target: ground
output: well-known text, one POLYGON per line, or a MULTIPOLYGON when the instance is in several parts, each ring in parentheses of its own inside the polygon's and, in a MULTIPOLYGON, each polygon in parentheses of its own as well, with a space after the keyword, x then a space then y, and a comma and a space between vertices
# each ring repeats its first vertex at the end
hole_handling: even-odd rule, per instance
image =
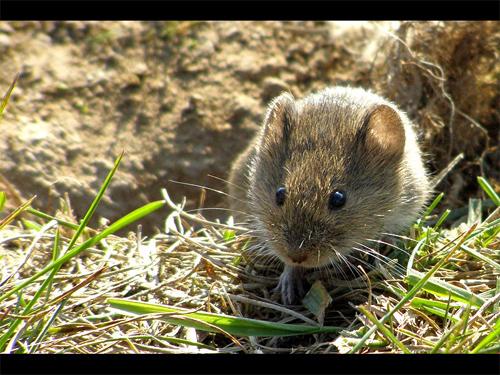
MULTIPOLYGON (((431 91, 435 87, 425 78, 389 62, 403 53, 390 45, 391 37, 386 31, 397 30, 399 23, 333 22, 79 22, 0 22, 0 87, 5 92, 17 73, 20 77, 1 125, 3 135, 0 140, 0 187, 15 192, 9 201, 11 207, 36 194, 34 206, 51 211, 60 206, 58 199, 67 193, 76 216, 80 218, 87 209, 118 154, 124 149, 125 156, 119 171, 98 210, 98 216, 113 220, 146 202, 160 198, 160 187, 168 187, 175 200, 187 196, 189 208, 200 207, 201 188, 182 185, 170 181, 200 185, 225 191, 225 184, 210 175, 226 180, 231 162, 259 127, 269 100, 285 89, 299 97, 329 85, 346 84, 374 89, 393 99, 430 130, 423 135, 431 172, 438 173, 464 146, 460 143, 452 154, 440 155, 433 140, 446 144, 448 108, 439 111, 439 96, 431 91), (410 90, 400 84, 409 75, 419 78, 419 85, 412 85, 410 90), (431 106, 422 101, 434 95, 431 106)), ((498 112, 494 111, 497 92, 493 92, 475 113, 468 112, 496 139, 498 112)), ((485 144, 478 129, 473 129, 474 137, 466 137, 468 143, 479 142, 461 167, 477 172, 478 157, 485 144)), ((202 203, 205 208, 226 207, 222 194, 208 191, 202 203)), ((142 223, 147 233, 162 226, 161 219, 165 214, 156 214, 142 223)), ((460 196, 468 184, 456 176, 445 183, 454 186, 456 196, 460 196)), ((495 60, 485 40, 485 47, 476 51, 483 61, 495 60)), ((443 41, 458 27, 449 22, 446 27, 433 25, 444 34, 443 41)), ((467 25, 470 35, 460 35, 459 40, 477 37, 478 31, 467 25)), ((425 28, 419 23, 408 25, 415 34, 425 28)), ((208 217, 225 216, 219 211, 204 211, 208 217)), ((398 34, 414 44, 406 29, 405 36, 398 34)), ((494 74, 491 64, 483 69, 494 74)))
MULTIPOLYGON (((316 88, 342 81, 351 68, 354 56, 329 37, 331 28, 329 24, 267 22, 172 22, 5 22, 1 24, 0 85, 6 90, 17 72, 21 74, 2 125, 4 135, 0 142, 1 175, 24 199, 37 194, 35 206, 45 209, 58 206, 57 198, 68 192, 72 207, 79 218, 84 213, 119 153, 125 149, 124 161, 98 213, 112 220, 146 202, 160 197, 160 188, 167 186, 176 199, 186 195, 190 208, 198 205, 200 189, 174 184, 170 180, 224 189, 224 184, 207 176, 212 175, 225 179, 231 161, 257 129, 270 99, 284 90, 290 89, 298 97, 316 88)), ((221 206, 222 195, 208 192, 205 207, 221 206)), ((161 227, 158 214, 144 223, 146 228, 161 227)), ((356 77, 350 77, 351 82, 356 83, 356 77)))

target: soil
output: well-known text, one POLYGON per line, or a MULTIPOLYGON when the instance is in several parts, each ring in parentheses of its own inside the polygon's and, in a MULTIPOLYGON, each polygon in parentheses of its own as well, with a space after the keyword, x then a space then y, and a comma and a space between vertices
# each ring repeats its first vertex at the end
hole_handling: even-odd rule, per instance
MULTIPOLYGON (((67 193, 76 218, 82 218, 118 155, 124 150, 125 156, 97 212, 98 216, 113 220, 152 200, 161 199, 160 189, 165 187, 178 203, 186 195, 187 207, 225 208, 224 195, 210 190, 203 194, 200 186, 223 191, 231 162, 244 147, 258 128, 270 99, 287 89, 297 98, 329 85, 344 84, 374 88, 384 94, 395 93, 393 81, 381 82, 380 74, 394 50, 387 47, 390 37, 383 30, 398 30, 399 22, 370 23, 361 22, 74 22, 0 22, 0 93, 5 92, 18 72, 20 77, 0 124, 0 190, 7 190, 11 207, 36 194, 34 206, 47 212, 53 212, 61 206, 60 199, 67 193), (197 185, 188 186, 171 181, 197 185)), ((498 90, 494 91, 483 104, 489 115, 482 118, 486 133, 493 139, 498 136, 498 112, 490 113, 497 106, 498 90)), ((146 233, 163 227, 165 212, 150 216, 142 223, 146 233)), ((477 165, 478 156, 491 157, 495 151, 485 156, 486 144, 477 141, 468 156, 470 163, 477 165)), ((450 152, 432 160, 429 167, 435 172, 447 165, 454 155, 450 152)), ((412 107, 412 99, 398 95, 399 104, 418 117, 421 107, 412 107)), ((204 214, 209 217, 223 216, 225 211, 207 210, 204 214)), ((425 132, 425 140, 431 153, 433 137, 425 132)), ((479 51, 491 61, 499 58, 487 51, 479 51)), ((466 184, 462 181, 455 195, 460 195, 466 184)))

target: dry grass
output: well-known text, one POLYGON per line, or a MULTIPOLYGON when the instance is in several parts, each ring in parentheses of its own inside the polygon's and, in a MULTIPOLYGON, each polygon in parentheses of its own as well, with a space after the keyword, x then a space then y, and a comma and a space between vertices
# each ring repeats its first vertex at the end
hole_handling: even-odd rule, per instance
POLYGON ((464 160, 450 173, 439 187, 447 192, 446 201, 450 206, 467 205, 467 199, 479 192, 475 179, 479 175, 488 176, 491 184, 498 190, 500 186, 500 176, 498 166, 500 162, 500 150, 498 146, 500 113, 498 105, 499 101, 500 72, 499 55, 500 32, 499 23, 494 21, 482 22, 469 21, 451 22, 402 22, 399 28, 383 40, 373 64, 368 83, 382 94, 398 103, 419 127, 423 144, 431 170, 440 171, 446 168, 458 154, 464 154, 464 160))
MULTIPOLYGON (((246 235, 235 235, 234 229, 216 222, 208 222, 198 215, 194 216, 183 211, 181 206, 167 200, 171 205, 172 211, 165 221, 165 232, 150 238, 143 238, 139 230, 125 238, 112 235, 67 262, 53 278, 51 288, 26 315, 21 311, 35 295, 42 281, 34 282, 1 303, 3 318, 0 324, 0 333, 4 334, 15 319, 22 320, 3 347, 4 352, 71 353, 129 353, 270 352, 344 352, 352 349, 372 324, 373 317, 380 318, 395 307, 409 292, 413 283, 409 277, 396 278, 388 265, 376 264, 369 283, 363 279, 347 281, 329 280, 337 286, 326 285, 334 302, 328 307, 324 324, 344 327, 342 334, 305 335, 289 337, 236 337, 225 332, 212 333, 165 321, 165 314, 125 315, 109 306, 107 298, 121 298, 234 316, 243 316, 265 321, 314 325, 317 318, 302 305, 291 310, 279 304, 271 291, 277 281, 279 269, 258 270, 264 264, 247 258, 241 250, 247 241, 246 235)), ((399 244, 415 253, 411 270, 423 274, 445 257, 461 237, 465 242, 433 275, 437 278, 472 294, 481 300, 481 304, 467 303, 437 294, 432 285, 420 289, 417 296, 394 311, 385 326, 403 346, 403 350, 383 332, 369 339, 360 350, 367 352, 432 352, 471 352, 492 332, 498 332, 498 270, 499 222, 497 210, 485 221, 474 221, 480 229, 470 233, 471 223, 465 222, 454 229, 442 230, 418 224, 414 226, 411 237, 403 238, 399 244), (474 252, 479 252, 486 261, 477 258, 474 252), (463 234, 469 230, 469 237, 464 239, 463 234)), ((53 221, 42 227, 28 229, 19 222, 0 231, 1 277, 4 282, 0 290, 2 294, 45 266, 51 259, 57 224, 53 221)), ((498 336, 485 348, 498 350, 498 336)), ((62 248, 69 243, 70 237, 60 237, 62 248)))

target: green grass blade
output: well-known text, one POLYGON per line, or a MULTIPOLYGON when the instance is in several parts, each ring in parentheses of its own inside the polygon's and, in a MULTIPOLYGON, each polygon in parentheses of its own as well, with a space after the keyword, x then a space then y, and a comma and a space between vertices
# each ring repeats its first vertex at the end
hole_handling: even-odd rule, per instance
MULTIPOLYGON (((450 296, 452 300, 459 301, 477 307, 481 306, 486 302, 482 298, 466 290, 453 285, 434 277, 431 277, 422 285, 422 289, 432 294, 444 297, 450 296)), ((420 272, 413 270, 411 270, 407 277, 407 282, 411 285, 415 285, 423 279, 426 275, 420 272)))
MULTIPOLYGON (((45 280, 41 286, 36 292, 32 299, 25 306, 22 315, 27 316, 32 312, 32 309, 48 285, 49 289, 56 272, 60 268, 55 268, 49 277, 45 280)), ((0 351, 3 351, 5 345, 15 331, 15 330, 22 321, 21 319, 14 319, 11 324, 8 331, 0 337, 0 351)), ((53 260, 58 257, 59 249, 59 230, 57 230, 54 242, 53 253, 53 260)), ((48 294, 46 300, 48 300, 48 294)))
POLYGON ((7 343, 15 333, 17 328, 22 321, 22 320, 18 318, 19 319, 14 319, 10 324, 8 328, 3 334, 0 338, 0 350, 3 354, 4 353, 6 348, 5 347, 7 343))
POLYGON ((422 309, 422 310, 440 317, 444 319, 447 319, 447 321, 451 321, 454 323, 458 321, 459 320, 455 317, 448 314, 446 314, 446 310, 443 310, 435 307, 422 305, 424 306, 419 307, 422 309))
POLYGON ((78 230, 79 226, 79 225, 60 219, 35 209, 31 207, 30 207, 26 209, 26 212, 30 212, 29 213, 42 219, 49 220, 47 221, 53 220, 57 221, 57 223, 64 226, 74 230, 78 230))
POLYGON ((224 331, 232 335, 241 336, 289 336, 322 333, 338 333, 343 328, 329 326, 325 327, 291 324, 276 323, 258 320, 204 312, 193 312, 189 310, 181 308, 121 299, 110 298, 106 301, 114 308, 134 314, 149 314, 160 313, 173 314, 161 318, 172 324, 195 328, 203 331, 218 332, 211 327, 201 323, 204 322, 219 328, 224 331), (196 320, 183 319, 182 317, 196 319, 196 320))
POLYGON ((41 330, 36 338, 33 343, 29 351, 30 354, 36 352, 36 351, 39 347, 49 328, 54 322, 58 314, 60 313, 67 301, 67 299, 64 299, 59 305, 47 322, 41 330))
POLYGON ((147 204, 135 210, 113 223, 107 228, 95 236, 89 239, 80 245, 75 247, 64 254, 63 256, 52 262, 40 271, 4 294, 0 296, 0 302, 4 300, 10 296, 23 288, 53 269, 60 266, 83 251, 96 244, 104 238, 129 225, 134 222, 139 220, 157 210, 165 205, 165 201, 156 201, 147 204))
POLYGON ((442 345, 447 345, 448 349, 444 351, 447 353, 450 348, 456 340, 456 333, 462 328, 466 329, 466 323, 468 319, 470 312, 470 305, 468 305, 463 315, 460 320, 458 320, 456 324, 447 332, 443 334, 439 340, 429 353, 432 354, 438 353, 438 351, 444 346, 442 345))
POLYGON ((450 307, 456 307, 444 302, 431 300, 416 297, 411 300, 411 306, 420 309, 424 309, 427 311, 444 319, 449 319, 456 323, 457 318, 446 313, 450 307))
POLYGON ((484 226, 484 222, 481 227, 475 231, 470 235, 469 240, 479 236, 484 235, 485 231, 490 231, 491 229, 492 233, 495 233, 499 228, 500 222, 500 218, 499 218, 489 222, 485 225, 484 226))
POLYGON ((414 261, 417 254, 420 250, 426 243, 427 238, 423 238, 417 243, 412 251, 407 264, 407 269, 406 271, 407 275, 410 273, 413 267, 414 261))
POLYGON ((428 207, 422 216, 418 219, 416 224, 418 228, 422 228, 424 222, 427 218, 430 215, 440 202, 444 196, 443 192, 436 196, 436 197, 433 201, 428 207))
MULTIPOLYGON (((477 226, 473 225, 464 235, 463 233, 461 240, 450 250, 448 254, 439 261, 429 270, 425 276, 416 283, 413 287, 396 305, 392 310, 385 314, 379 322, 383 324, 392 317, 395 313, 397 311, 413 298, 422 287, 432 276, 438 269, 442 267, 461 246, 469 238, 477 226)), ((370 328, 354 347, 350 351, 350 353, 355 353, 362 348, 364 344, 369 338, 369 337, 379 328, 375 325, 370 328)))
POLYGON ((477 353, 482 350, 489 344, 495 340, 497 344, 500 339, 500 319, 496 321, 496 322, 494 330, 487 335, 487 336, 470 352, 474 354, 477 353))
POLYGON ((477 251, 466 246, 467 245, 462 245, 461 250, 465 252, 469 255, 478 259, 490 265, 498 271, 500 271, 500 264, 489 258, 483 255, 477 251))
POLYGON ((423 216, 423 217, 428 216, 430 215, 440 202, 444 196, 444 194, 442 191, 433 201, 429 206, 425 212, 423 216))
POLYGON ((496 206, 500 206, 500 198, 499 196, 485 178, 479 176, 478 175, 477 180, 479 184, 483 190, 490 198, 496 206))
POLYGON ((4 219, 0 220, 0 230, 6 226, 11 222, 20 214, 29 207, 36 196, 35 196, 30 199, 17 208, 6 217, 4 219))
POLYGON ((362 307, 359 307, 359 309, 371 322, 377 326, 379 331, 391 342, 400 349, 406 354, 410 354, 411 353, 409 349, 397 339, 391 331, 384 326, 384 324, 380 323, 374 315, 369 311, 362 307))
POLYGON ((436 231, 444 222, 448 217, 451 211, 452 210, 446 209, 438 220, 436 224, 435 224, 433 229, 436 231))
POLYGON ((228 242, 234 239, 236 235, 236 232, 234 230, 230 230, 228 229, 223 232, 224 239, 227 243, 228 242))
POLYGON ((6 193, 4 192, 0 192, 0 212, 3 211, 4 205, 5 207, 6 199, 6 193))
POLYGON ((32 231, 39 232, 43 226, 37 223, 30 220, 22 219, 21 218, 22 225, 23 223, 24 228, 34 230, 32 231))
POLYGON ((9 88, 3 98, 0 104, 0 118, 1 118, 6 107, 19 77, 19 72, 15 77, 9 88))
POLYGON ((99 191, 86 213, 80 224, 78 228, 74 234, 67 247, 68 251, 72 248, 92 217, 96 209, 112 179, 123 157, 124 152, 123 150, 116 160, 114 165, 112 169, 108 174, 99 191))
POLYGON ((492 346, 487 348, 488 349, 483 349, 473 354, 496 354, 500 353, 500 344, 497 344, 492 346))
POLYGON ((488 247, 499 237, 500 233, 500 225, 496 226, 489 229, 488 229, 483 232, 483 238, 481 238, 481 242, 483 246, 484 247, 488 247))

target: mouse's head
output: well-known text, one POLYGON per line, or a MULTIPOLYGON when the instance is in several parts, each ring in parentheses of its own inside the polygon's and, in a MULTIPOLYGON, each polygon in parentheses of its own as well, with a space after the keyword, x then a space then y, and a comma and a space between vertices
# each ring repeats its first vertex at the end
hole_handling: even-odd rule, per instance
POLYGON ((386 217, 397 214, 403 182, 400 176, 405 146, 405 129, 400 116, 392 105, 375 95, 362 90, 344 89, 339 88, 335 90, 329 89, 296 102, 289 93, 282 94, 271 103, 260 134, 250 180, 249 201, 259 235, 267 245, 285 264, 306 267, 321 267, 332 263, 343 262, 353 247, 358 247, 368 239, 376 239, 383 229, 386 217))

